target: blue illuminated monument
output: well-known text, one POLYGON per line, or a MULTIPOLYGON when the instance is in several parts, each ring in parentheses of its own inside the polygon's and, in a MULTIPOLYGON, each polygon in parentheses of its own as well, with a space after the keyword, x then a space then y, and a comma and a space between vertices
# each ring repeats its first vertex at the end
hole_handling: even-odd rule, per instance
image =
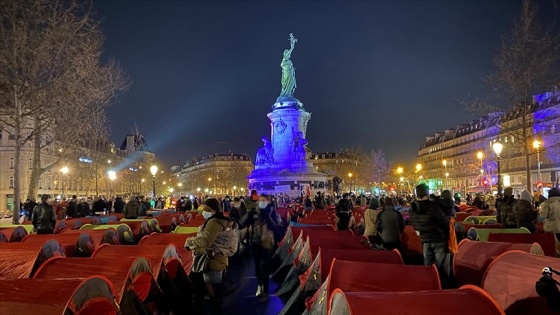
POLYGON ((327 176, 323 173, 318 172, 309 159, 311 152, 307 147, 306 132, 307 126, 312 114, 304 110, 303 104, 293 95, 297 86, 294 65, 290 59, 297 39, 290 33, 290 48, 284 51, 281 66, 282 70, 281 93, 272 107, 272 111, 267 115, 270 121, 271 131, 271 137, 262 137, 263 145, 257 152, 255 162, 255 169, 248 177, 250 189, 255 189, 260 193, 276 194, 281 193, 288 194, 293 197, 299 196, 302 191, 309 194, 314 194, 318 191, 327 191, 327 176))

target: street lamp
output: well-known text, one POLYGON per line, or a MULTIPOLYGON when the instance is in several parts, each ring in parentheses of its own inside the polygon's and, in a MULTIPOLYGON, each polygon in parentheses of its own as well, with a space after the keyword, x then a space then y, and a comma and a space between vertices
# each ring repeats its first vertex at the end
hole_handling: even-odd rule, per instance
POLYGON ((155 177, 158 171, 158 167, 156 165, 152 165, 150 168, 150 171, 153 177, 153 185, 152 190, 153 198, 157 197, 156 196, 155 182, 156 178, 155 177))
POLYGON ((116 178, 116 172, 114 170, 110 170, 109 172, 108 170, 108 175, 110 182, 110 195, 109 197, 111 198, 113 194, 113 190, 112 185, 113 182, 116 178))
POLYGON ((447 172, 445 173, 446 181, 446 188, 449 189, 448 180, 448 178, 450 174, 447 172))
POLYGON ((445 158, 442 162, 442 163, 444 167, 444 171, 446 175, 446 183, 445 185, 447 189, 449 188, 448 185, 447 178, 448 174, 447 169, 447 161, 445 158))
POLYGON ((350 192, 351 192, 353 191, 352 186, 352 179, 353 175, 351 172, 349 173, 348 174, 350 185, 349 185, 350 187, 350 192))
POLYGON ((397 170, 397 174, 400 174, 398 175, 402 174, 404 170, 403 171, 403 167, 398 167, 397 170))
POLYGON ((416 171, 419 172, 422 170, 422 164, 418 163, 415 168, 416 168, 416 171))
POLYGON ((404 180, 404 177, 401 176, 399 179, 400 183, 401 192, 400 192, 402 196, 403 192, 403 188, 402 188, 404 180))
POLYGON ((502 198, 502 187, 501 174, 501 170, 500 166, 501 158, 500 156, 503 149, 503 144, 502 144, 498 141, 494 143, 492 147, 494 152, 495 152, 497 159, 497 174, 498 172, 497 184, 498 196, 502 198))
POLYGON ((480 160, 481 166, 480 173, 481 171, 481 185, 483 190, 483 194, 485 194, 485 186, 483 183, 484 172, 483 161, 484 156, 483 152, 479 151, 478 151, 476 155, 479 160, 480 160))
POLYGON ((537 163, 538 169, 537 180, 537 184, 540 183, 541 179, 541 175, 540 160, 540 152, 541 142, 537 139, 536 138, 533 142, 533 148, 536 150, 537 154, 537 163))
POLYGON ((66 166, 65 166, 61 168, 61 172, 64 176, 63 180, 62 181, 62 198, 64 198, 65 194, 65 185, 66 175, 68 174, 69 170, 70 169, 66 166))

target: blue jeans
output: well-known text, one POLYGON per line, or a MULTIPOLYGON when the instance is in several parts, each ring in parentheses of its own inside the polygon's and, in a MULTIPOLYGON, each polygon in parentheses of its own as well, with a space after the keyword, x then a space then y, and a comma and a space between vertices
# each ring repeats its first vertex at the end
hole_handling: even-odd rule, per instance
POLYGON ((447 252, 448 248, 448 242, 442 242, 440 243, 424 243, 423 246, 424 265, 429 266, 435 264, 440 274, 443 270, 445 256, 447 252))

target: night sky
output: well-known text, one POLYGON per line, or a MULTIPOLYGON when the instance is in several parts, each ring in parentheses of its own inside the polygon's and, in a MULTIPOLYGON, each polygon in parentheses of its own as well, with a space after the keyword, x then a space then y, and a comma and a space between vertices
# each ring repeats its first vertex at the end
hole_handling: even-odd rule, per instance
POLYGON ((298 86, 295 95, 312 115, 307 135, 312 151, 335 151, 352 146, 362 146, 366 149, 382 149, 390 159, 398 163, 414 160, 418 148, 425 136, 469 121, 473 116, 463 110, 458 101, 469 95, 482 96, 487 93, 480 79, 492 71, 492 58, 500 42, 500 36, 511 29, 513 20, 519 13, 522 1, 466 1, 430 2, 424 1, 380 2, 270 2, 94 1, 106 37, 105 56, 116 58, 127 71, 133 85, 110 110, 112 140, 119 145, 124 137, 137 124, 157 158, 168 166, 181 164, 193 157, 222 152, 248 153, 253 159, 264 135, 271 135, 267 115, 280 92, 280 63, 283 50, 289 47, 288 35, 291 31, 299 41, 292 55, 298 86))

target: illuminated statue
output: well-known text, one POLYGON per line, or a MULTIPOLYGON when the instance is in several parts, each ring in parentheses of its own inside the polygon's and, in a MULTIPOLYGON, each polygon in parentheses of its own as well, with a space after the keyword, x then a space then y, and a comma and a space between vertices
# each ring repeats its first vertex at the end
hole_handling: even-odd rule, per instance
POLYGON ((263 143, 263 147, 258 150, 255 162, 255 164, 261 165, 259 164, 273 163, 274 161, 273 155, 274 153, 274 149, 271 142, 270 141, 267 137, 263 137, 262 139, 263 143))
POLYGON ((283 97, 293 97, 295 90, 297 87, 295 73, 295 69, 290 59, 293 50, 297 41, 291 32, 290 35, 290 49, 286 49, 283 54, 283 58, 281 63, 282 73, 282 77, 281 81, 282 87, 279 99, 283 97))
POLYGON ((306 146, 308 142, 303 136, 303 132, 299 131, 296 135, 295 130, 292 130, 293 136, 293 147, 292 156, 294 161, 304 161, 307 157, 307 150, 306 146))

